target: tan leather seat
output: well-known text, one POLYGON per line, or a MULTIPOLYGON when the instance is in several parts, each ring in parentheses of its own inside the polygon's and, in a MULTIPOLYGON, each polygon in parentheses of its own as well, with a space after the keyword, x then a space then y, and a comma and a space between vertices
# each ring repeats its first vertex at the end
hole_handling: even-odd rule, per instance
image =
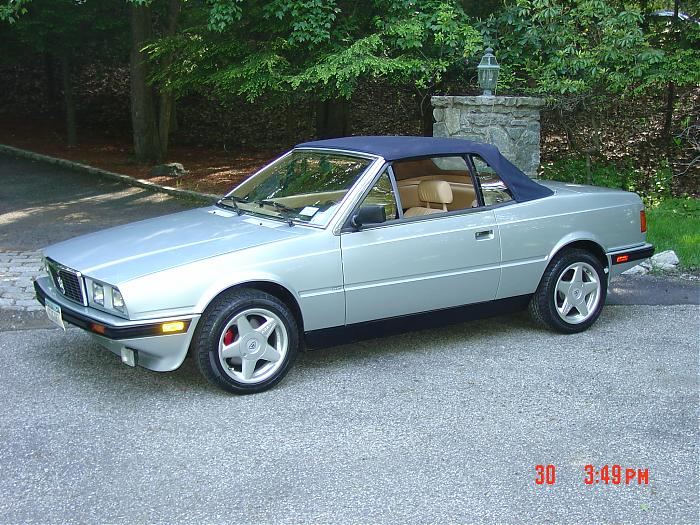
POLYGON ((448 211, 447 205, 453 202, 453 194, 449 183, 437 180, 424 180, 419 183, 418 188, 418 196, 422 204, 425 203, 425 207, 419 206, 409 208, 404 214, 404 217, 412 217, 444 212, 448 211), (431 207, 431 204, 436 204, 435 208, 431 207))

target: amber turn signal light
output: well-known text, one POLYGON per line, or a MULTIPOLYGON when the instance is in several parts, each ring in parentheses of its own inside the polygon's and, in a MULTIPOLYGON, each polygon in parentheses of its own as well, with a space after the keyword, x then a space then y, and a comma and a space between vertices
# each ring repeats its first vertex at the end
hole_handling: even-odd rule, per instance
POLYGON ((161 327, 163 333, 172 333, 179 332, 183 331, 185 327, 185 323, 182 321, 175 321, 171 322, 163 323, 161 327))
POLYGON ((629 255, 625 255, 627 254, 623 255, 620 255, 616 256, 616 263, 623 263, 628 261, 629 259, 629 255))
POLYGON ((642 233, 645 233, 647 230, 647 226, 646 215, 645 210, 641 210, 640 213, 640 228, 642 233))

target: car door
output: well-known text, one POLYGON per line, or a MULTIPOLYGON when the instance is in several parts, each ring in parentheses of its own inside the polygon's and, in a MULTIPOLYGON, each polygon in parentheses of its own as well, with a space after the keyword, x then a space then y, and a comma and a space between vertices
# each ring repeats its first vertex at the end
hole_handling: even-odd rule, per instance
POLYGON ((341 245, 346 306, 346 324, 350 324, 492 300, 498 288, 500 273, 500 240, 493 210, 478 207, 409 218, 403 216, 394 173, 390 168, 380 175, 358 207, 381 204, 387 209, 386 221, 364 225, 359 231, 347 225, 341 232, 341 245))

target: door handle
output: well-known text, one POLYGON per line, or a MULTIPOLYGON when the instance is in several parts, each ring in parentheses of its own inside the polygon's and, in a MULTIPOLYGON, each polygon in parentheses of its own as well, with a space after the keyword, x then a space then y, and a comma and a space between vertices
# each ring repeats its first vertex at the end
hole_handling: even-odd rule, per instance
POLYGON ((477 241, 480 240, 489 240, 494 238, 494 231, 492 230, 486 230, 482 231, 479 231, 475 233, 475 237, 477 241))

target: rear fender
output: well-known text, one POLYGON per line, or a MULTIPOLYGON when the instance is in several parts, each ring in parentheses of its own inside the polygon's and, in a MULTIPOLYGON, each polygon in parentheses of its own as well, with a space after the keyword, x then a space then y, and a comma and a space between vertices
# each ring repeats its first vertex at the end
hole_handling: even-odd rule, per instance
MULTIPOLYGON (((610 259, 599 237, 588 231, 577 231, 568 234, 558 241, 550 252, 548 258, 548 264, 560 251, 573 244, 582 242, 595 244, 596 248, 593 253, 600 261, 605 273, 609 281, 610 273, 610 259)), ((582 247, 584 250, 589 248, 582 247)))
POLYGON ((604 254, 605 252, 605 248, 602 243, 600 238, 591 232, 587 231, 575 231, 566 235, 555 244, 548 256, 548 261, 551 261, 556 254, 560 252, 563 248, 573 243, 583 241, 595 243, 604 254))

